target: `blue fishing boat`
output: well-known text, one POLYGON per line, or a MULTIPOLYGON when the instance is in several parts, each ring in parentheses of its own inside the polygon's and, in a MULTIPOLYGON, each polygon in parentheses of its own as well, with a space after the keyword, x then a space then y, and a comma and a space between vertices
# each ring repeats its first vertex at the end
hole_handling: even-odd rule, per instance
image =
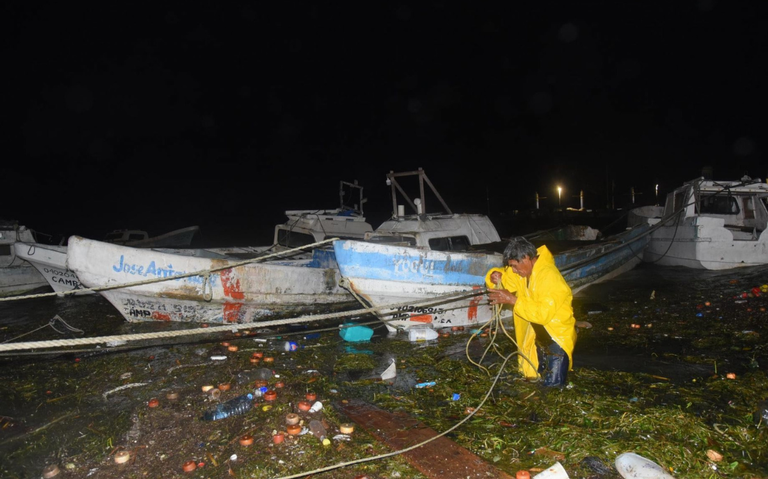
MULTIPOLYGON (((419 212, 411 217, 395 216, 399 224, 395 235, 393 226, 384 224, 361 240, 334 240, 334 250, 344 286, 366 307, 377 308, 377 314, 391 330, 425 324, 433 327, 472 326, 483 325, 492 318, 493 310, 485 298, 485 275, 490 268, 502 266, 502 252, 507 243, 501 241, 490 220, 482 215, 430 215, 419 212), (456 231, 448 235, 440 222, 449 220, 456 224, 456 231), (496 239, 478 242, 479 237, 496 239)), ((575 293, 591 284, 611 278, 631 269, 641 262, 644 249, 648 243, 649 224, 632 226, 616 235, 592 241, 567 241, 570 247, 558 250, 556 241, 541 240, 554 252, 556 264, 575 293)))

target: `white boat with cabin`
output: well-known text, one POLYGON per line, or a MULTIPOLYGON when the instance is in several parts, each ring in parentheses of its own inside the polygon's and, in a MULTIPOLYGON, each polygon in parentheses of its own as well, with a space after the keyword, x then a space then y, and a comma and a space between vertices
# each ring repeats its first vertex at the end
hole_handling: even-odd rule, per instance
POLYGON ((739 181, 714 181, 701 177, 685 183, 668 194, 664 207, 645 207, 633 209, 630 213, 630 222, 650 224, 653 228, 649 243, 644 252, 644 261, 663 265, 712 270, 725 270, 733 268, 768 264, 768 208, 768 184, 746 176, 739 181))

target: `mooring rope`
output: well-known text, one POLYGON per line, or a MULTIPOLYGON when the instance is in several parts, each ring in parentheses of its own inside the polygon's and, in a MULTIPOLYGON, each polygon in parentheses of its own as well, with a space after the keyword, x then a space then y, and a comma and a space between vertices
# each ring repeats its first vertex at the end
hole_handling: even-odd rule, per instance
MULTIPOLYGON (((371 307, 343 312, 321 314, 267 321, 262 321, 247 323, 234 323, 225 325, 184 330, 144 333, 59 340, 54 340, 0 344, 0 352, 29 349, 63 347, 126 341, 137 341, 164 338, 171 338, 203 334, 212 334, 222 332, 235 332, 242 329, 261 328, 265 327, 341 318, 351 316, 370 314, 380 310, 393 309, 400 307, 412 305, 424 306, 450 300, 450 298, 462 298, 468 295, 469 291, 460 291, 416 302, 412 301, 375 307, 371 307)), ((485 289, 470 292, 474 295, 485 294, 485 289)))
POLYGON ((382 459, 405 453, 414 450, 450 433, 472 418, 482 407, 488 400, 500 377, 508 361, 519 352, 514 352, 506 356, 498 372, 484 397, 475 409, 463 419, 454 425, 442 432, 428 439, 403 449, 371 457, 362 458, 325 467, 288 476, 283 476, 278 479, 293 479, 303 477, 320 473, 365 462, 382 459))

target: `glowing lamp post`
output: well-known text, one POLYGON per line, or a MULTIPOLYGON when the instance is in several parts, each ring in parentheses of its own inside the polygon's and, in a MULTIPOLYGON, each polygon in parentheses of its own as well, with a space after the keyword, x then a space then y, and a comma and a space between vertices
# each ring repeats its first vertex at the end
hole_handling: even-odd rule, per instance
POLYGON ((561 204, 561 198, 562 188, 559 186, 557 186, 558 196, 558 205, 560 208, 561 204))

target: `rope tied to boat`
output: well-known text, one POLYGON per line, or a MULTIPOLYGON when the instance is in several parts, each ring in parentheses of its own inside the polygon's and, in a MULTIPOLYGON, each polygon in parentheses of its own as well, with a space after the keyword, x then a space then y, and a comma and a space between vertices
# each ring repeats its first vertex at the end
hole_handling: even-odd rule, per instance
POLYGON ((210 272, 206 272, 203 276, 203 283, 202 288, 203 300, 207 302, 211 301, 213 297, 213 287, 210 281, 210 272))
POLYGON ((74 327, 70 325, 63 320, 59 315, 55 315, 54 317, 50 319, 48 323, 32 330, 28 332, 2 342, 1 344, 5 344, 38 331, 47 327, 51 327, 53 330, 62 335, 66 333, 66 331, 61 331, 54 326, 58 322, 62 323, 65 329, 79 334, 83 334, 85 332, 82 330, 74 327))
MULTIPOLYGON (((396 304, 383 305, 379 307, 371 307, 343 312, 311 315, 299 317, 244 323, 235 323, 212 327, 147 333, 142 333, 61 340, 37 341, 14 343, 0 343, 0 355, 6 352, 33 349, 67 347, 83 345, 104 344, 116 344, 131 341, 142 341, 158 339, 174 338, 204 334, 226 333, 233 333, 243 329, 251 329, 309 322, 372 314, 380 310, 389 310, 408 305, 427 305, 458 298, 464 297, 468 294, 467 290, 448 294, 419 302, 410 301, 396 304)), ((485 294, 485 290, 473 291, 473 295, 485 294)))

